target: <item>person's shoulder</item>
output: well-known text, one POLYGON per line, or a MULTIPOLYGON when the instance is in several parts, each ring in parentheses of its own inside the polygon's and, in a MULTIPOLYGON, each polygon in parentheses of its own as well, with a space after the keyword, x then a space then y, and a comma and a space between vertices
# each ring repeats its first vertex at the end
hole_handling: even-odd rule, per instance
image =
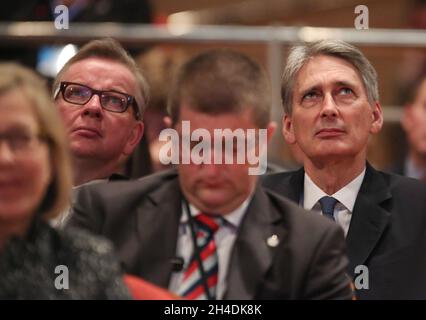
POLYGON ((276 172, 264 175, 261 178, 262 185, 266 187, 269 187, 278 185, 289 179, 299 171, 300 170, 293 170, 287 171, 289 170, 286 171, 276 172))
POLYGON ((413 218, 418 221, 417 225, 424 225, 424 221, 426 209, 426 185, 423 181, 395 174, 374 170, 367 173, 362 184, 360 191, 364 200, 370 201, 365 203, 373 203, 380 202, 380 205, 391 215, 403 219, 397 223, 401 224, 403 220, 411 224, 413 218))
POLYGON ((385 180, 391 191, 397 191, 404 194, 410 194, 413 196, 419 192, 423 192, 423 194, 426 194, 426 182, 416 179, 404 176, 398 174, 381 171, 376 172, 385 180))
POLYGON ((108 240, 102 237, 95 235, 89 231, 71 226, 62 230, 58 231, 61 243, 63 247, 67 247, 70 251, 83 253, 83 252, 92 254, 96 256, 102 256, 106 257, 112 254, 113 250, 114 251, 112 243, 108 240))
POLYGON ((112 243, 103 237, 97 236, 85 230, 73 227, 70 227, 63 230, 58 231, 60 242, 60 254, 64 263, 70 269, 70 282, 72 282, 74 289, 75 298, 80 299, 130 299, 129 292, 122 281, 123 271, 115 251, 112 243), (71 278, 71 271, 73 274, 71 278))
POLYGON ((75 190, 75 194, 82 194, 87 193, 100 195, 104 198, 114 198, 116 195, 121 197, 141 194, 147 194, 168 182, 176 181, 177 177, 177 169, 171 169, 149 175, 136 180, 120 181, 115 181, 85 185, 80 187, 75 190))

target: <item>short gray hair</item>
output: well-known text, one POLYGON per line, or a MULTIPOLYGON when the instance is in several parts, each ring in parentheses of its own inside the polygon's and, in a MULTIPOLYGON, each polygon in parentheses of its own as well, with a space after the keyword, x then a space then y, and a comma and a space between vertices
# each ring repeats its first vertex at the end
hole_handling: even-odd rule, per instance
POLYGON ((364 85, 370 105, 379 100, 377 73, 372 65, 360 50, 350 44, 340 40, 323 40, 293 47, 290 52, 283 74, 282 80, 281 95, 285 113, 292 114, 292 105, 294 84, 298 73, 303 66, 313 57, 321 55, 331 56, 340 58, 350 63, 356 68, 360 75, 364 85))

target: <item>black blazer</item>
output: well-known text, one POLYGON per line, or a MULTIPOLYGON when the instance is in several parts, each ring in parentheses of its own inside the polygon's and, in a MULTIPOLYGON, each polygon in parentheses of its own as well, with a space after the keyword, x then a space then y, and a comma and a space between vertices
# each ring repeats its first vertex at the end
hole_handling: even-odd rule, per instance
MULTIPOLYGON (((346 299, 352 297, 352 292, 349 288, 350 279, 346 273, 347 263, 342 229, 321 216, 310 217, 308 213, 290 202, 271 192, 266 192, 259 184, 240 226, 236 240, 231 254, 225 299, 346 299), (275 233, 281 241, 277 247, 268 246, 266 240, 275 233)), ((168 287, 173 270, 172 261, 175 257, 182 202, 177 173, 173 170, 149 176, 136 181, 89 185, 79 190, 70 225, 84 228, 109 238, 115 245, 126 272, 142 277, 164 288, 168 287)))
MULTIPOLYGON (((349 260, 349 273, 356 279, 355 267, 359 265, 366 265, 369 269, 369 290, 360 290, 356 293, 359 298, 382 299, 426 299, 426 247, 425 243, 426 219, 426 185, 416 180, 400 176, 377 171, 367 163, 366 173, 356 200, 353 211, 352 218, 346 240, 349 260)), ((281 173, 265 176, 263 180, 263 186, 298 203, 303 190, 304 172, 303 168, 297 171, 281 173)))

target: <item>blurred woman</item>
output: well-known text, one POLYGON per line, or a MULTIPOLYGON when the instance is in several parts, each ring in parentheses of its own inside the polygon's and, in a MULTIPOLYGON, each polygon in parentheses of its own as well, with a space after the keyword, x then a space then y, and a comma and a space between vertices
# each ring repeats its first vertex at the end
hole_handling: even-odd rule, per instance
POLYGON ((71 183, 70 165, 63 131, 60 120, 52 104, 43 80, 29 70, 16 64, 0 64, 0 298, 5 299, 114 299, 129 298, 129 294, 123 282, 120 267, 113 254, 111 245, 82 231, 76 230, 57 231, 50 227, 47 220, 56 216, 68 205, 71 183))

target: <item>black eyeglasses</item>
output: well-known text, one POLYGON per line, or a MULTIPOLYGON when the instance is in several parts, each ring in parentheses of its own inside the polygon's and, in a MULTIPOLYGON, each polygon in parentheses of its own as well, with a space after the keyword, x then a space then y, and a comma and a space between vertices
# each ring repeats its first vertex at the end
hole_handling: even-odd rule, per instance
POLYGON ((55 96, 55 99, 61 91, 63 99, 67 102, 78 105, 85 105, 95 94, 99 96, 101 106, 106 110, 117 113, 122 113, 126 111, 130 104, 134 107, 135 117, 138 121, 140 118, 140 110, 134 97, 125 93, 112 90, 96 90, 87 86, 78 83, 68 82, 61 82, 58 91, 55 96))

